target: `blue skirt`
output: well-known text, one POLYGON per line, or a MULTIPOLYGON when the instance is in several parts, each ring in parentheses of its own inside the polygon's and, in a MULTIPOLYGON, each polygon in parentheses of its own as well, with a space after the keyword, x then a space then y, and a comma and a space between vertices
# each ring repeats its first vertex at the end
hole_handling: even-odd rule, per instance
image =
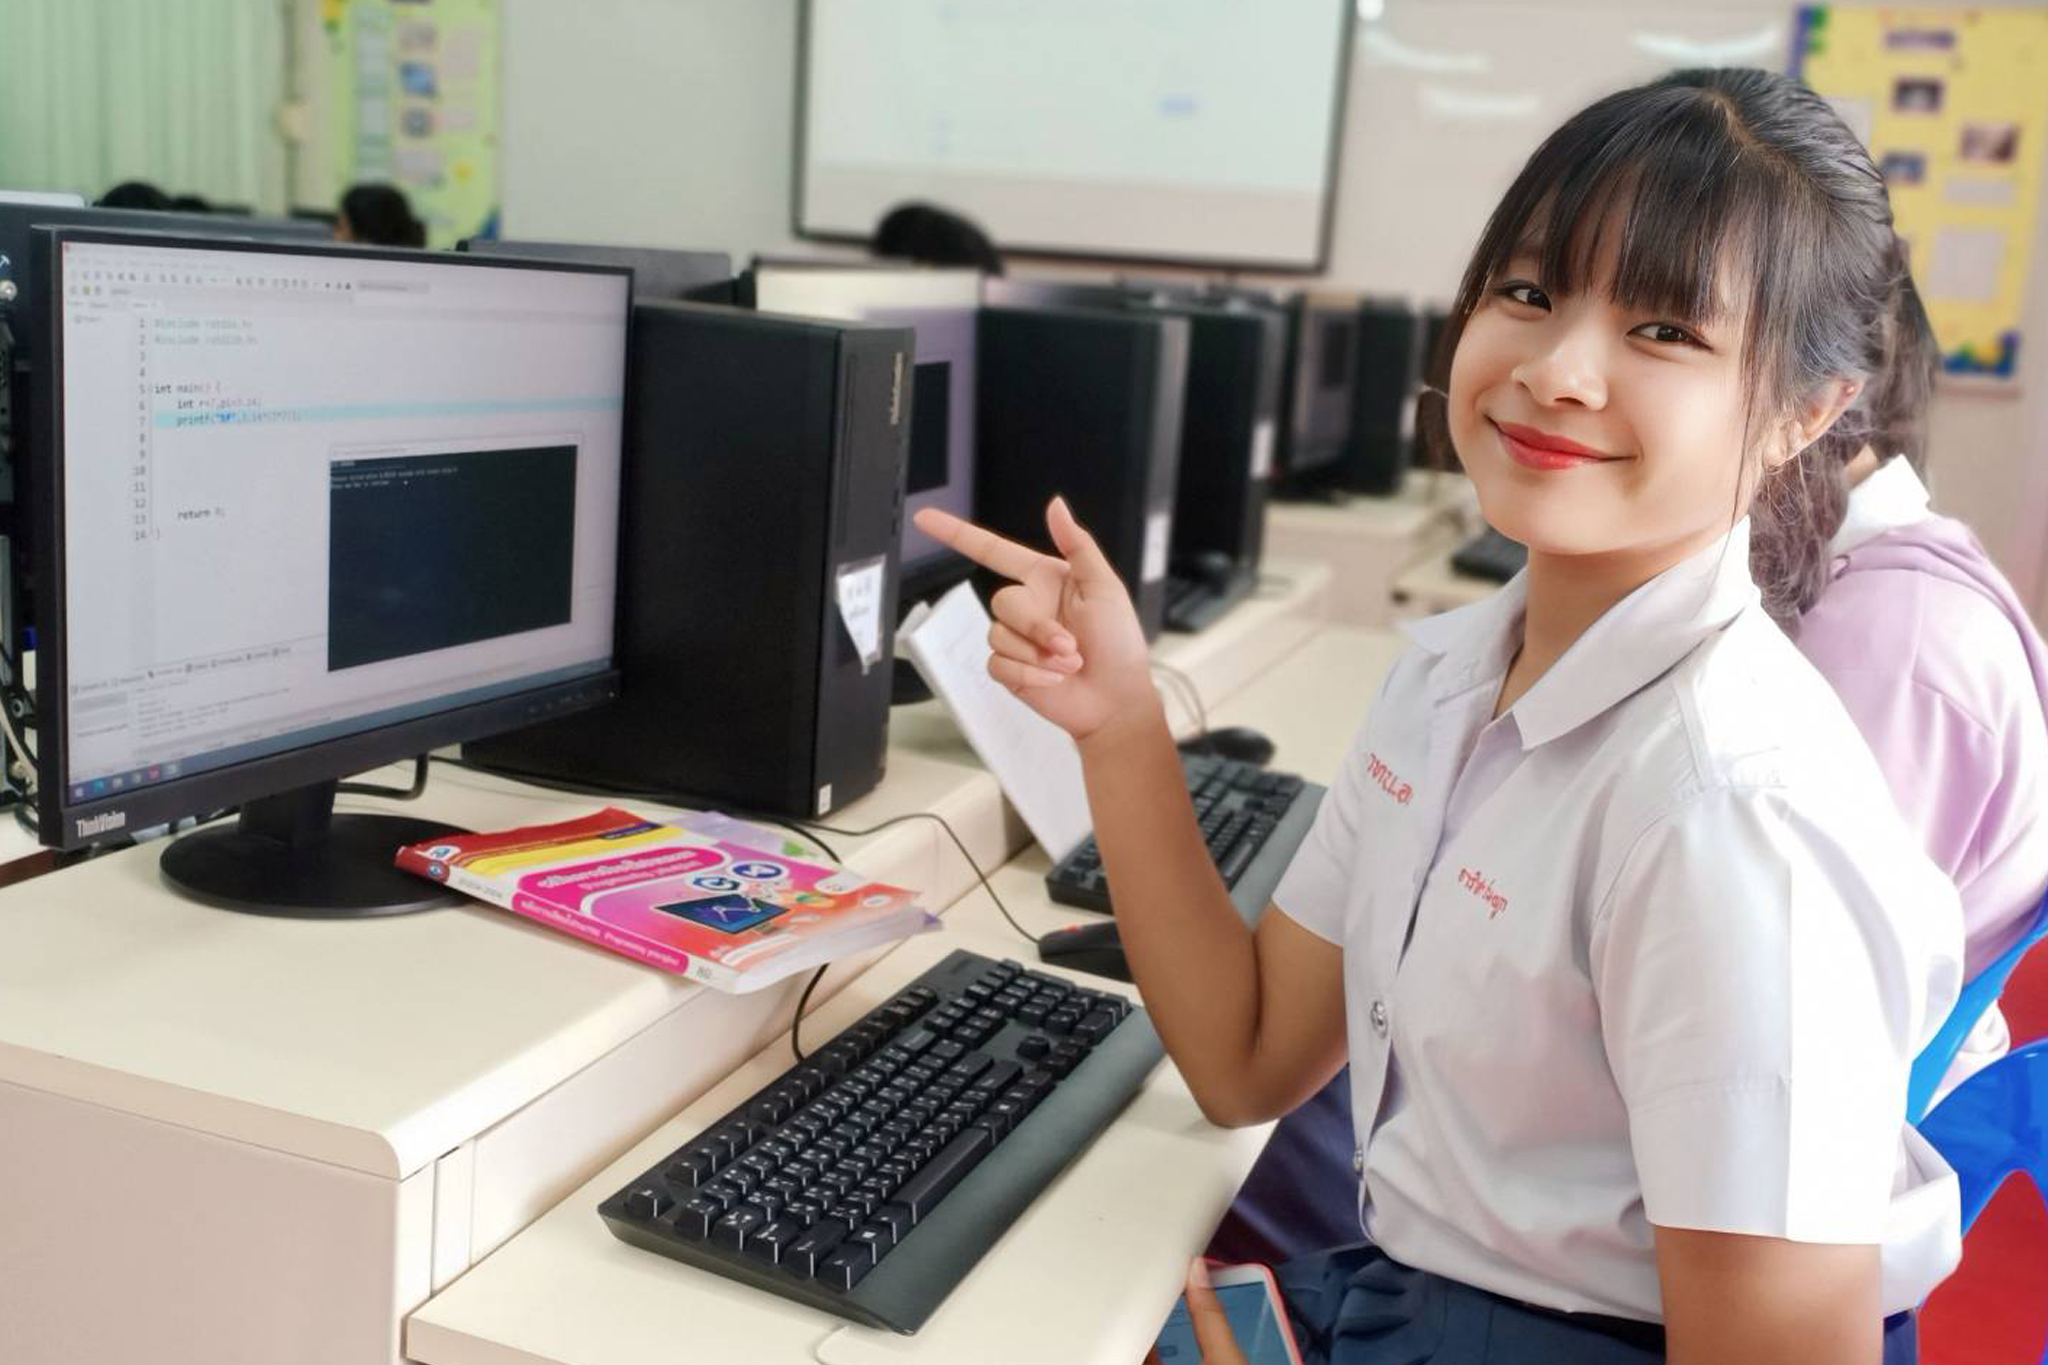
MULTIPOLYGON (((1361 1244, 1295 1259, 1275 1269, 1307 1365, 1657 1365, 1665 1360, 1663 1328, 1657 1324, 1586 1314, 1568 1314, 1534 1307, 1395 1262, 1373 1245, 1361 1244)), ((1885 1322, 1883 1365, 1910 1365, 1917 1360, 1917 1329, 1911 1314, 1899 1314, 1885 1322)))

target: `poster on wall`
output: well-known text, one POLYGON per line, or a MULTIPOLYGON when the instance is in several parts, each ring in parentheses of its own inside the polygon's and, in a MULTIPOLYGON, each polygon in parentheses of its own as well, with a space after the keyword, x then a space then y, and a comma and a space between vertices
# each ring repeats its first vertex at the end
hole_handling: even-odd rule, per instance
POLYGON ((448 247, 465 237, 497 233, 499 0, 323 0, 322 25, 326 41, 327 89, 331 93, 329 162, 337 171, 337 192, 359 182, 386 181, 401 188, 426 226, 429 246, 448 247))
POLYGON ((2001 388, 2013 385, 2022 342, 2022 318, 2048 135, 2048 11, 2037 9, 1920 9, 1831 4, 1801 9, 1792 52, 1792 72, 1833 103, 1870 151, 1888 186, 1896 223, 1941 349, 1944 374, 2001 388))

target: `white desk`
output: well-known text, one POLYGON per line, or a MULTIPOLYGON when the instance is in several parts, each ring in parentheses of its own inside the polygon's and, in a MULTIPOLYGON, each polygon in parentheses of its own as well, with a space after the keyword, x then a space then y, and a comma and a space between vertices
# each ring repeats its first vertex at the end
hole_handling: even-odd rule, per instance
MULTIPOLYGON (((1133 1103, 1029 1209, 915 1338, 856 1327, 625 1245, 612 1237, 594 1211, 600 1202, 790 1064, 784 1037, 410 1317, 407 1354, 428 1365, 665 1365, 678 1359, 824 1362, 828 1365, 899 1365, 908 1361, 1133 1365, 1149 1346, 1180 1285, 1187 1259, 1204 1246, 1271 1129, 1217 1130, 1202 1119, 1174 1066, 1159 1066, 1133 1103)), ((1402 643, 1385 632, 1332 626, 1217 708, 1218 720, 1257 725, 1276 739, 1279 762, 1327 783, 1402 643)), ((902 944, 805 1025, 815 1046, 956 946, 1030 962, 1034 955, 977 888, 947 912, 945 933, 902 944)), ((1034 935, 1084 917, 1045 898, 1045 855, 1033 847, 992 879, 1012 914, 1034 935)))
POLYGON ((1469 481, 1463 475, 1411 470, 1398 494, 1385 498, 1351 497, 1336 503, 1271 503, 1267 509, 1266 554, 1278 560, 1309 560, 1327 564, 1332 570, 1329 615, 1337 623, 1374 627, 1391 622, 1393 581, 1408 567, 1446 552, 1478 527, 1477 502, 1469 481))
POLYGON ((1458 572, 1451 564, 1451 554, 1457 548, 1456 544, 1409 567, 1396 576, 1392 590, 1392 616, 1396 621, 1432 615, 1482 600, 1497 591, 1501 585, 1490 580, 1458 572))
MULTIPOLYGON (((800 981, 737 998, 716 994, 482 906, 376 921, 325 923, 239 916, 188 904, 161 887, 152 843, 0 890, 0 1360, 45 1365, 279 1363, 294 1365, 387 1365, 398 1358, 401 1318, 783 1032, 800 981)), ((1025 842, 1022 828, 949 728, 904 716, 895 727, 883 787, 833 815, 834 826, 859 829, 914 810, 943 814, 982 867, 999 867, 1025 842)), ((1290 593, 1233 612, 1181 660, 1207 695, 1225 696, 1245 678, 1245 660, 1296 646, 1321 613, 1320 576, 1310 569, 1290 593)), ((935 910, 947 907, 977 879, 938 826, 918 820, 863 838, 830 838, 837 853, 872 877, 919 888, 935 910)), ((536 823, 585 813, 595 802, 438 766, 419 810, 479 829, 536 823)), ((835 966, 812 999, 821 1003, 877 959, 874 952, 835 966)))
MULTIPOLYGON (((745 997, 725 997, 483 906, 354 923, 235 916, 188 903, 159 886, 154 843, 0 890, 0 1295, 0 1357, 43 1365, 246 1361, 370 1365, 396 1360, 401 1317, 786 1027, 797 980, 745 997)), ((981 771, 898 752, 884 788, 841 813, 852 824, 925 808, 944 812, 981 858, 1001 858, 1004 834, 994 780, 981 771)), ((928 889, 943 907, 974 877, 922 821, 839 846, 870 875, 928 889)), ((592 802, 440 770, 425 809, 485 829, 569 817, 592 802)), ((864 962, 838 968, 820 989, 838 989, 864 962)))

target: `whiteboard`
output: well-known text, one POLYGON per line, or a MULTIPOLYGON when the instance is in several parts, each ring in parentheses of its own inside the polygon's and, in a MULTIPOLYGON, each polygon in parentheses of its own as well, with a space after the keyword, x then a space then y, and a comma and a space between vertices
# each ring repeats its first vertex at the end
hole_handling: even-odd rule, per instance
POLYGON ((1354 0, 856 0, 809 0, 802 25, 796 230, 811 237, 866 239, 889 208, 913 199, 939 203, 979 222, 1003 250, 1293 270, 1323 266, 1354 0))

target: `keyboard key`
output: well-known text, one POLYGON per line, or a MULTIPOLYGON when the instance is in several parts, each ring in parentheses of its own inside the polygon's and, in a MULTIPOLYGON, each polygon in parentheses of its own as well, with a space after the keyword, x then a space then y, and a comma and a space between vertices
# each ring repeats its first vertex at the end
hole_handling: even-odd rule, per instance
POLYGON ((706 1154, 699 1153, 694 1157, 686 1153, 663 1169, 663 1178, 673 1185, 685 1189, 693 1189, 709 1181, 715 1168, 706 1154))
POLYGON ((638 1218, 650 1221, 658 1219, 675 1208, 678 1201, 666 1190, 645 1188, 635 1190, 628 1195, 625 1202, 627 1212, 638 1218))
POLYGON ((700 1240, 709 1236, 711 1226, 726 1213, 725 1206, 717 1201, 703 1198, 698 1198, 685 1202, 676 1212, 671 1224, 686 1237, 700 1240))
POLYGON ((822 1263, 852 1231, 847 1224, 831 1219, 823 1219, 814 1224, 784 1250, 780 1264, 787 1270, 805 1277, 814 1275, 822 1263))
POLYGON ((908 1207, 898 1202, 888 1202, 876 1211, 871 1224, 887 1228, 895 1241, 900 1242, 915 1223, 908 1207))
POLYGON ((857 1244, 843 1244, 834 1250, 817 1271, 817 1280, 839 1290, 850 1290, 860 1282, 875 1265, 873 1247, 857 1244))
POLYGON ((888 1226, 871 1222, 851 1236, 850 1243, 870 1247, 878 1263, 896 1244, 896 1239, 888 1226))
POLYGON ((1032 1034, 1018 1042, 1016 1052, 1019 1057, 1029 1060, 1036 1060, 1044 1057, 1051 1051, 1051 1041, 1042 1034, 1032 1034))
POLYGON ((742 1250, 746 1239, 759 1227, 769 1220, 762 1210, 750 1204, 743 1204, 722 1216, 712 1227, 711 1238, 714 1244, 736 1252, 742 1250))
POLYGON ((746 1255, 774 1264, 778 1264, 788 1247, 807 1234, 807 1229, 788 1219, 777 1219, 758 1228, 749 1236, 745 1248, 746 1255))
POLYGON ((896 1201, 908 1209, 914 1221, 922 1221, 995 1145, 993 1135, 983 1128, 968 1128, 928 1162, 896 1192, 896 1201))
POLYGON ((973 1082, 972 1089, 992 1093, 1000 1093, 1021 1076, 1023 1068, 1015 1061, 1005 1061, 992 1064, 973 1082))

